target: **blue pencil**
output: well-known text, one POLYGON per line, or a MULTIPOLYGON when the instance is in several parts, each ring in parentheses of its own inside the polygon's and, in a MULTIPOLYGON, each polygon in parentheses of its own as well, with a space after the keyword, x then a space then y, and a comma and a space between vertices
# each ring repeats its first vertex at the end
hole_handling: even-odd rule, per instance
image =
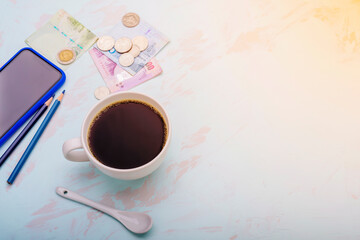
POLYGON ((0 167, 7 159, 10 155, 16 148, 30 130, 36 123, 40 118, 46 110, 50 104, 54 96, 54 94, 49 100, 45 102, 35 114, 29 122, 24 128, 21 132, 8 148, 0 158, 0 167))
POLYGON ((65 90, 62 93, 54 103, 45 118, 28 146, 25 151, 21 158, 14 169, 8 180, 7 179, 8 184, 12 184, 21 170, 27 159, 31 153, 45 129, 52 117, 55 113, 63 97, 65 90))

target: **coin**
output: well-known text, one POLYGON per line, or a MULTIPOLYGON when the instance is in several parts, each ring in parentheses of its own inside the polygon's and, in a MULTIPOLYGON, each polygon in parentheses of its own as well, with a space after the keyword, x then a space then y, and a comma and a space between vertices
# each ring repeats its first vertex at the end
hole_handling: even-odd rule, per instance
POLYGON ((132 55, 129 53, 125 53, 123 54, 119 57, 119 61, 120 65, 124 66, 125 67, 132 65, 134 63, 134 59, 133 55, 132 55))
POLYGON ((102 36, 98 39, 97 44, 98 48, 102 51, 107 51, 113 48, 115 43, 115 40, 110 36, 105 36, 107 35, 103 36, 102 36))
POLYGON ((120 53, 123 53, 127 52, 131 49, 132 45, 132 41, 128 38, 124 37, 120 38, 115 42, 115 50, 120 53))
POLYGON ((134 45, 133 45, 131 49, 128 53, 130 53, 134 58, 138 56, 140 54, 140 50, 138 46, 134 45))
POLYGON ((132 41, 133 45, 137 45, 139 47, 140 51, 144 51, 148 46, 148 41, 146 37, 144 36, 138 36, 132 39, 132 41))
POLYGON ((140 17, 135 13, 128 13, 124 15, 122 19, 122 24, 123 22, 124 26, 129 27, 129 28, 134 27, 138 25, 140 21, 140 17))
POLYGON ((110 90, 106 87, 105 86, 101 86, 97 88, 94 93, 95 97, 99 100, 103 99, 104 98, 110 94, 110 90))
POLYGON ((69 48, 65 48, 58 52, 57 57, 57 61, 62 64, 65 65, 69 64, 75 61, 76 57, 76 53, 73 49, 69 48))

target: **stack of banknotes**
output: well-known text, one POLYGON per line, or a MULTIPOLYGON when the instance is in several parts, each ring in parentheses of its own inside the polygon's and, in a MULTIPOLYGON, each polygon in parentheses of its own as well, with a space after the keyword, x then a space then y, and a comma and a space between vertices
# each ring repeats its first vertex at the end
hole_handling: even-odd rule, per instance
POLYGON ((124 67, 119 64, 119 57, 122 55, 113 48, 108 51, 102 51, 96 47, 96 42, 98 37, 64 10, 59 10, 48 22, 24 41, 30 46, 39 52, 55 64, 64 70, 75 62, 88 50, 107 87, 109 92, 124 91, 128 90, 142 83, 159 75, 163 71, 154 56, 169 42, 164 35, 141 18, 136 13, 117 13, 123 15, 123 21, 118 23, 114 27, 108 34, 116 39, 123 37, 132 38, 139 36, 144 36, 148 41, 148 47, 138 55, 130 66, 124 67), (124 18, 130 14, 131 17, 136 16, 136 19, 124 19, 124 18))
POLYGON ((159 75, 162 71, 161 67, 155 58, 154 58, 147 62, 143 68, 137 73, 133 76, 123 69, 120 64, 116 63, 106 56, 101 51, 94 47, 95 48, 90 49, 89 52, 94 62, 107 86, 111 92, 121 91, 125 91, 130 89, 142 83, 159 75))

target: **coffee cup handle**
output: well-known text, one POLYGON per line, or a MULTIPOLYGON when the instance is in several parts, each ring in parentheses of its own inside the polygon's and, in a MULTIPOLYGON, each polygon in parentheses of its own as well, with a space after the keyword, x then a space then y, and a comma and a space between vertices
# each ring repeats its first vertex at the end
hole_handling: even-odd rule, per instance
POLYGON ((90 160, 83 149, 83 146, 81 142, 80 138, 74 138, 66 141, 65 142, 62 147, 63 154, 65 157, 67 159, 74 162, 85 162, 90 160))

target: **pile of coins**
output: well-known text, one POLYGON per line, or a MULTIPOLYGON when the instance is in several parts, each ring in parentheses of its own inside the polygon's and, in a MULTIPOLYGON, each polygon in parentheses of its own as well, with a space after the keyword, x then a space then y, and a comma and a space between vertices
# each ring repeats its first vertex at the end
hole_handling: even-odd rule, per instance
POLYGON ((126 37, 122 37, 116 40, 113 37, 105 35, 100 37, 97 42, 97 47, 102 51, 108 51, 113 48, 122 55, 119 58, 119 64, 125 67, 131 66, 134 62, 135 58, 143 51, 148 47, 148 41, 146 37, 144 36, 137 36, 132 39, 132 40, 126 37))
MULTIPOLYGON (((119 58, 119 64, 125 67, 131 66, 134 62, 135 58, 140 54, 140 52, 145 50, 148 46, 148 39, 144 36, 138 36, 132 39, 126 37, 122 37, 116 40, 112 37, 106 35, 99 38, 97 42, 97 47, 102 51, 108 51, 114 48, 118 52, 122 54, 119 58)), ((123 25, 129 28, 135 27, 139 24, 140 20, 139 16, 135 13, 128 13, 123 16, 122 21, 123 25)))
MULTIPOLYGON (((117 52, 121 53, 119 60, 120 65, 126 67, 131 66, 134 62, 136 57, 143 51, 147 49, 148 45, 148 39, 144 36, 138 36, 131 39, 126 37, 122 37, 116 40, 112 36, 104 35, 99 38, 97 42, 97 46, 99 50, 104 51, 108 51, 114 48, 117 52)), ((140 17, 135 13, 127 13, 122 17, 122 22, 125 27, 132 28, 137 26, 140 21, 140 17)), ((104 86, 99 86, 95 91, 95 97, 100 100, 104 98, 110 94, 110 92, 108 88, 104 86)))

